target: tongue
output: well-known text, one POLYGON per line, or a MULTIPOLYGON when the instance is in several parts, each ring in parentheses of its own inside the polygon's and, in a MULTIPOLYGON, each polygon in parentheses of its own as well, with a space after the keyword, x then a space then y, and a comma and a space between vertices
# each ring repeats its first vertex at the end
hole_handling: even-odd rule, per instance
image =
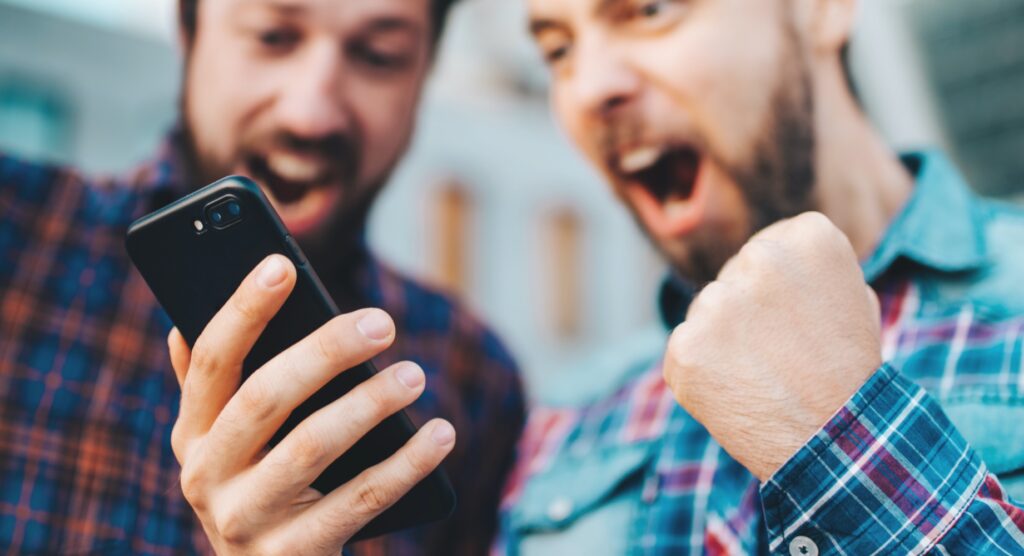
POLYGON ((645 225, 656 237, 671 238, 688 234, 700 223, 704 209, 703 197, 701 188, 697 187, 700 177, 700 165, 676 164, 671 178, 659 183, 659 187, 652 187, 650 183, 635 182, 628 184, 624 191, 645 225))

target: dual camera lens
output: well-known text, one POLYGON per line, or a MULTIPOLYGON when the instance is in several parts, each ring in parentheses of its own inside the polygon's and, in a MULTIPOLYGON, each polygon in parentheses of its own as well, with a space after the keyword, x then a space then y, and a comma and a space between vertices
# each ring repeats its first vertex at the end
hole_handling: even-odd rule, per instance
MULTIPOLYGON (((207 206, 205 213, 206 221, 216 229, 224 229, 240 221, 242 216, 242 208, 240 203, 235 197, 229 197, 216 201, 207 206)), ((200 229, 199 225, 196 230, 200 229)))

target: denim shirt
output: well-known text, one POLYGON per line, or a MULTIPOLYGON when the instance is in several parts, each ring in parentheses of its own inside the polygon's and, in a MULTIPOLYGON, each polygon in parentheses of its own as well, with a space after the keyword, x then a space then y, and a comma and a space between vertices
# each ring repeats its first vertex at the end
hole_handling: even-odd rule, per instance
MULTIPOLYGON (((935 549, 961 553, 999 549, 1024 555, 1024 512, 1010 500, 1024 497, 1024 210, 973 195, 953 165, 939 152, 905 154, 903 161, 916 178, 914 194, 861 267, 881 300, 884 365, 824 428, 766 483, 760 484, 675 402, 660 376, 663 341, 597 394, 577 404, 541 404, 533 410, 519 448, 519 460, 504 494, 501 532, 494 552, 522 555, 704 553, 710 554, 915 552, 935 549)), ((691 297, 685 285, 670 279, 662 290, 661 310, 668 329, 680 322, 691 297)), ((601 374, 585 368, 574 375, 580 382, 601 374)))

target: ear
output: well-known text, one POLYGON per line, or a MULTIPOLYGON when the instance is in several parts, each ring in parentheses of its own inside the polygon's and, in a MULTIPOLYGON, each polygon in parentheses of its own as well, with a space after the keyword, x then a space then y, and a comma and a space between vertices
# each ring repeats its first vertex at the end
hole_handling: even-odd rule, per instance
POLYGON ((813 5, 810 24, 811 39, 815 50, 822 53, 833 54, 838 53, 841 47, 848 43, 855 24, 859 4, 858 0, 813 0, 813 5))

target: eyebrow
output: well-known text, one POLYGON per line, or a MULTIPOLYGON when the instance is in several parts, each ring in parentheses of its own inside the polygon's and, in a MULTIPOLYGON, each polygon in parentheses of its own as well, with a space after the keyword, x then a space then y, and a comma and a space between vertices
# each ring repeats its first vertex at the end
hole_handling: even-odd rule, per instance
POLYGON ((391 16, 383 16, 373 19, 369 25, 370 29, 375 32, 400 31, 406 31, 418 35, 424 31, 419 24, 404 18, 391 16))
POLYGON ((536 36, 546 31, 564 29, 565 25, 556 20, 547 18, 531 18, 528 28, 531 35, 536 36))
MULTIPOLYGON (((528 28, 530 33, 535 36, 545 31, 565 29, 565 25, 557 20, 543 17, 531 18, 528 28)), ((618 8, 623 2, 623 0, 597 0, 592 12, 595 18, 600 18, 605 16, 610 12, 618 8)))

